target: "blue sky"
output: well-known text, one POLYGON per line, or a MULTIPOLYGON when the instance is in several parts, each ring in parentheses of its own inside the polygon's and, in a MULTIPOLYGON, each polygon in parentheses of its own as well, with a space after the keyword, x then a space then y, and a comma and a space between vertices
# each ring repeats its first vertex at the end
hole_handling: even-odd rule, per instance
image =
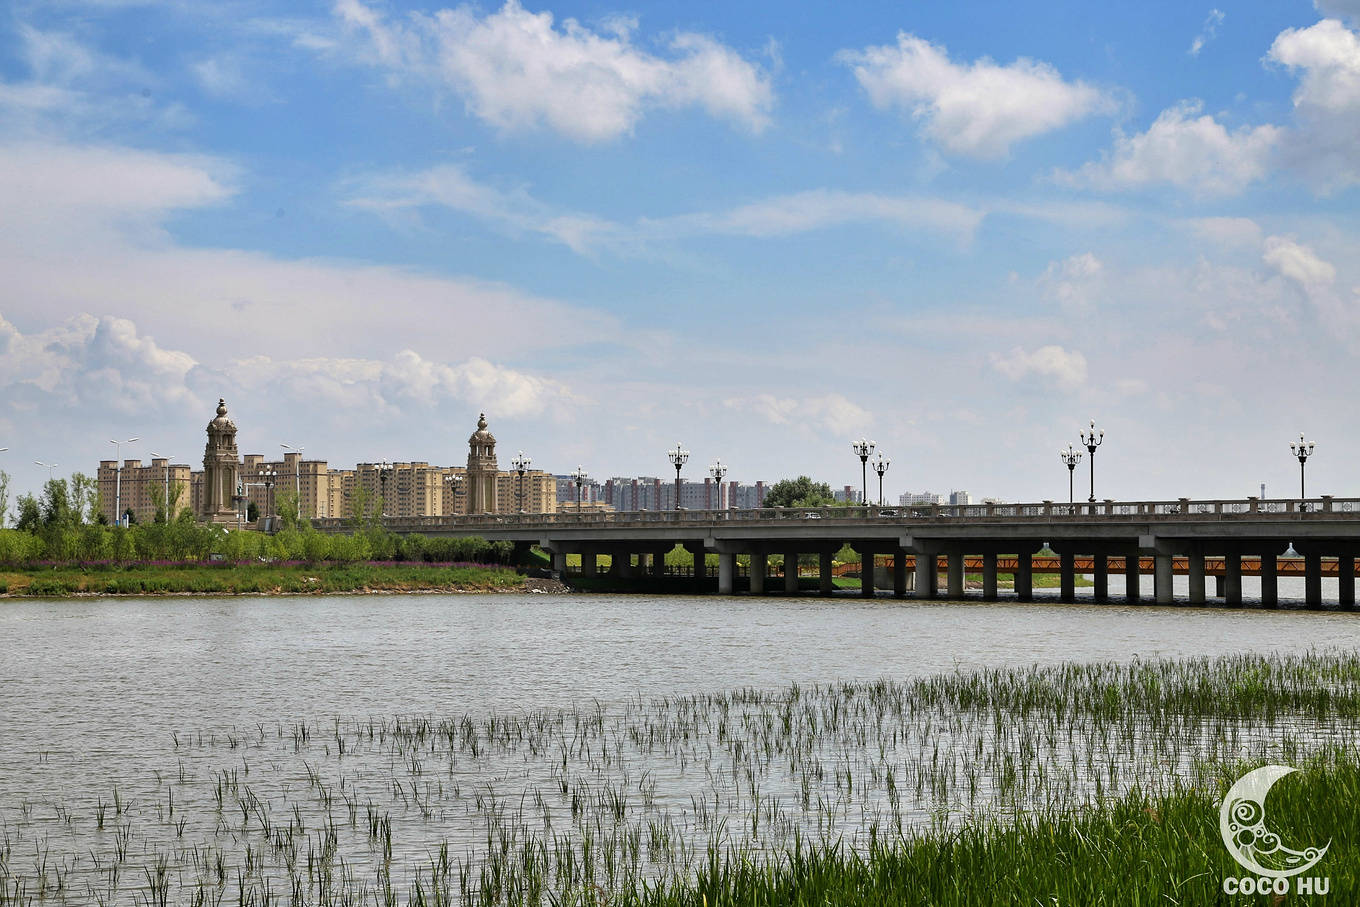
POLYGON ((1303 430, 1319 443, 1309 482, 1315 492, 1360 496, 1349 462, 1360 440, 1352 400, 1360 333, 1357 185, 1360 174, 1360 2, 944 4, 402 4, 75 0, 10 4, 0 18, 0 440, 18 492, 46 478, 33 459, 91 472, 117 436, 194 463, 217 396, 228 398, 245 451, 272 453, 285 441, 338 465, 383 458, 457 463, 482 409, 509 454, 520 447, 553 472, 584 465, 595 476, 669 474, 663 451, 682 440, 701 466, 720 456, 743 482, 807 473, 838 486, 859 480, 849 441, 867 434, 893 459, 887 492, 960 489, 1017 501, 1062 497, 1067 476, 1055 453, 1093 418, 1108 434, 1097 460, 1097 492, 1123 499, 1294 493, 1298 476, 1286 444, 1303 430))

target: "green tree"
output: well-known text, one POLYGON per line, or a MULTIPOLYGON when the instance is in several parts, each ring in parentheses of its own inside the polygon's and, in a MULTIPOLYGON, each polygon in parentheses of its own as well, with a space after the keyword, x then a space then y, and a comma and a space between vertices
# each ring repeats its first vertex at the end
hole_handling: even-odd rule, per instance
POLYGON ((83 525, 96 522, 100 507, 97 479, 79 472, 72 474, 70 485, 70 503, 75 525, 83 525))
POLYGON ((805 476, 800 476, 795 479, 785 479, 777 482, 766 491, 762 507, 821 507, 838 506, 828 483, 818 483, 805 476))
POLYGON ((280 492, 277 498, 276 511, 285 530, 296 530, 299 526, 299 516, 298 497, 295 490, 286 490, 280 492))
POLYGON ((259 517, 259 509, 257 505, 254 501, 250 501, 247 508, 246 521, 249 523, 254 523, 259 517))
POLYGON ((9 491, 10 477, 8 473, 0 469, 0 529, 4 528, 6 521, 9 502, 9 491))
POLYGON ((41 507, 36 497, 31 494, 22 494, 16 501, 18 513, 16 528, 27 532, 35 532, 42 526, 42 514, 41 507))

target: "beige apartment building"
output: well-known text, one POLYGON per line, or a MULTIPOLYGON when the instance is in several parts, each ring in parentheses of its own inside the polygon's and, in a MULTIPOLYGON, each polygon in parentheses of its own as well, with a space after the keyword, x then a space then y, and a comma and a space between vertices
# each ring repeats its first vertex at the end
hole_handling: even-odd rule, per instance
POLYGON ((171 464, 167 459, 158 458, 145 465, 138 459, 125 459, 120 471, 116 460, 101 461, 96 474, 100 512, 109 523, 118 522, 118 501, 121 496, 121 509, 125 514, 130 508, 137 522, 151 522, 155 517, 157 501, 164 501, 167 485, 172 497, 178 487, 177 509, 196 507, 191 495, 192 469, 188 464, 171 464))

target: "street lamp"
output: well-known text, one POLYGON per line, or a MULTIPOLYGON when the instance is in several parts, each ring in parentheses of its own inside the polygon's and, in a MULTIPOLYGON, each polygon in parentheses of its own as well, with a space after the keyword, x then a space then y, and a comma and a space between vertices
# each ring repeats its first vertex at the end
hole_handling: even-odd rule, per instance
POLYGON ((297 511, 297 517, 299 521, 302 519, 301 504, 300 481, 301 459, 302 454, 306 448, 294 446, 282 442, 280 446, 285 450, 294 452, 298 454, 298 459, 295 469, 295 491, 297 498, 295 504, 297 511))
POLYGON ((169 491, 170 457, 165 457, 153 451, 149 454, 154 458, 161 458, 166 460, 166 464, 164 470, 164 503, 165 521, 167 524, 172 522, 171 513, 171 503, 169 497, 169 491))
POLYGON ((452 496, 446 509, 446 515, 457 515, 456 506, 456 497, 458 484, 463 478, 462 474, 458 473, 448 473, 444 475, 443 480, 449 490, 448 493, 452 496))
POLYGON ((577 493, 577 506, 578 518, 582 509, 582 486, 589 477, 581 465, 578 465, 577 470, 570 475, 576 485, 577 493))
POLYGON ((1090 481, 1091 490, 1088 502, 1093 504, 1096 500, 1094 494, 1094 457, 1097 449, 1103 442, 1103 430, 1099 431, 1098 435, 1092 419, 1089 431, 1079 433, 1079 438, 1082 444, 1086 446, 1089 453, 1090 481))
POLYGON ((862 503, 867 503, 867 460, 874 451, 875 445, 874 441, 862 437, 857 441, 852 443, 852 450, 861 459, 862 467, 862 503))
POLYGON ((393 468, 392 464, 385 459, 374 466, 378 474, 380 485, 380 517, 386 518, 386 508, 385 485, 387 480, 388 474, 393 468))
POLYGON ((122 466, 121 453, 121 443, 134 443, 140 438, 134 437, 123 441, 112 439, 108 442, 115 444, 116 451, 115 472, 115 509, 118 516, 118 521, 121 526, 123 521, 123 517, 121 509, 121 470, 122 466))
POLYGON ((1073 494, 1074 471, 1075 467, 1082 459, 1082 453, 1074 449, 1070 443, 1066 451, 1059 449, 1059 455, 1061 459, 1066 465, 1069 470, 1069 504, 1072 504, 1074 499, 1073 494))
POLYGON ((1298 459, 1300 466, 1300 495, 1301 501, 1306 498, 1305 489, 1305 465, 1307 460, 1312 454, 1315 446, 1314 442, 1305 442, 1303 434, 1301 432, 1299 442, 1290 444, 1291 453, 1298 459))
POLYGON ((890 465, 890 461, 880 451, 875 462, 875 470, 878 476, 879 484, 878 506, 883 507, 883 477, 890 465))
POLYGON ((723 510, 723 486, 722 482, 723 478, 728 472, 728 467, 718 459, 709 468, 709 472, 713 479, 717 488, 717 510, 723 510))
POLYGON ((519 511, 521 514, 525 513, 524 502, 524 475, 531 465, 531 458, 526 456, 521 449, 515 458, 511 459, 511 466, 518 473, 519 481, 519 511))
POLYGON ((675 510, 681 509, 681 470, 690 455, 678 441, 676 449, 668 451, 668 457, 676 469, 675 492, 675 510))
POLYGON ((34 460, 35 465, 49 469, 49 481, 52 481, 53 477, 53 470, 60 465, 56 463, 48 463, 34 460))
POLYGON ((274 486, 274 480, 278 473, 273 467, 266 467, 258 473, 259 477, 263 478, 266 489, 266 521, 273 516, 274 506, 273 508, 274 498, 273 490, 274 486))

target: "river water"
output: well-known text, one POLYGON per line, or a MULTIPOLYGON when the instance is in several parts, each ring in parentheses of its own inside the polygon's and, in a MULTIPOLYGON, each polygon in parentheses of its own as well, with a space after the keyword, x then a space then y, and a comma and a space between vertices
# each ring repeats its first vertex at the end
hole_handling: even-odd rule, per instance
MULTIPOLYGON (((269 747, 300 726, 327 727, 336 719, 385 720, 395 716, 522 715, 555 709, 616 708, 653 699, 752 688, 780 691, 789 685, 893 679, 985 667, 1360 647, 1360 615, 1331 612, 1039 603, 919 602, 888 599, 501 594, 0 601, 0 830, 46 822, 44 834, 68 842, 73 878, 92 831, 68 817, 72 811, 87 817, 115 789, 145 810, 166 796, 167 778, 179 772, 182 804, 206 797, 185 774, 210 778, 226 764, 254 766, 267 802, 283 803, 303 781, 285 751, 305 754, 305 747, 269 747)), ((349 783, 381 773, 377 755, 349 783)), ((304 771, 334 754, 319 749, 304 771)), ((513 775, 499 765, 496 777, 514 787, 513 775)), ((214 840, 212 825, 203 825, 199 840, 214 840)))

